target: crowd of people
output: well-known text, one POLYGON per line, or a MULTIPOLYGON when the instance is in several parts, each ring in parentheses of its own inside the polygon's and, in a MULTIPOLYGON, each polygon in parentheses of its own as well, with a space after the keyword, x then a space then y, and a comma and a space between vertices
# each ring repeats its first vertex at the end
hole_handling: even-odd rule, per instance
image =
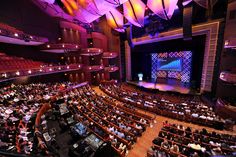
POLYGON ((0 137, 0 149, 9 152, 15 152, 27 154, 36 153, 37 151, 37 142, 35 142, 34 133, 35 121, 36 115, 42 104, 50 102, 51 100, 50 98, 56 95, 61 91, 73 85, 72 83, 68 82, 64 82, 62 83, 36 83, 24 85, 16 85, 12 84, 8 86, 2 87, 0 90, 0 132, 1 130, 0 137))
POLYGON ((105 141, 110 141, 115 150, 120 154, 123 155, 127 154, 132 145, 136 142, 138 135, 140 137, 150 123, 151 120, 139 113, 135 114, 137 112, 128 108, 123 108, 108 101, 110 99, 103 95, 98 95, 92 90, 89 85, 83 87, 71 90, 63 95, 64 99, 68 106, 69 111, 73 113, 76 120, 81 122, 91 130, 95 134, 105 141))
POLYGON ((219 155, 232 155, 236 150, 236 136, 216 133, 215 131, 211 132, 204 128, 200 130, 196 129, 192 129, 191 127, 185 127, 182 125, 176 124, 172 124, 167 121, 165 121, 161 130, 159 133, 158 137, 153 140, 153 146, 147 151, 148 157, 154 157, 163 156, 161 157, 170 156, 183 156, 190 157, 188 156, 195 157, 205 157, 219 155))
POLYGON ((45 113, 41 111, 44 106, 49 106, 45 112, 52 112, 51 116, 57 119, 62 130, 70 129, 71 124, 75 124, 72 122, 80 122, 88 128, 93 133, 102 139, 102 140, 111 142, 113 148, 122 156, 126 155, 131 147, 151 123, 152 119, 153 118, 138 112, 133 108, 121 103, 117 103, 113 98, 103 95, 97 95, 89 85, 76 88, 72 88, 75 84, 68 82, 63 83, 37 83, 22 85, 11 85, 0 88, 0 114, 1 125, 0 144, 0 149, 9 152, 28 154, 36 154, 51 155, 50 150, 52 150, 50 144, 54 143, 53 146, 57 143, 54 138, 51 137, 50 128, 47 127, 47 120, 45 117, 45 113), (36 121, 39 115, 40 120, 36 121))
POLYGON ((99 86, 104 92, 113 97, 119 100, 127 103, 134 107, 138 107, 142 109, 146 110, 162 115, 177 119, 204 125, 218 129, 224 129, 225 120, 218 116, 214 111, 212 107, 205 103, 197 96, 172 95, 167 93, 161 92, 155 95, 147 94, 139 91, 134 88, 129 87, 128 85, 110 84, 103 84, 99 86))
MULTIPOLYGON (((110 142, 115 151, 121 156, 127 155, 128 151, 146 129, 151 124, 154 118, 137 111, 136 107, 140 105, 154 109, 165 110, 168 112, 175 112, 184 116, 188 115, 200 119, 206 119, 212 121, 217 117, 212 108, 204 104, 198 99, 194 98, 176 99, 168 99, 164 95, 160 96, 146 95, 136 90, 133 91, 117 85, 99 85, 108 95, 98 94, 87 84, 80 86, 75 86, 75 84, 70 82, 63 82, 61 83, 35 83, 23 85, 11 85, 0 88, 0 149, 9 152, 28 154, 43 154, 48 155, 51 150, 49 145, 58 146, 54 149, 60 149, 55 140, 55 138, 51 138, 55 130, 45 127, 47 124, 45 117, 45 113, 40 111, 45 107, 45 112, 50 112, 49 116, 57 119, 62 130, 71 129, 71 126, 79 122, 88 128, 88 130, 103 140, 110 142), (41 121, 36 121, 38 116, 41 121)), ((220 154, 227 155, 235 151, 236 142, 236 137, 207 131, 206 129, 200 130, 194 130, 190 127, 164 122, 161 130, 157 138, 153 140, 154 145, 149 149, 148 156, 166 156, 175 154, 181 156, 207 156, 220 154)))

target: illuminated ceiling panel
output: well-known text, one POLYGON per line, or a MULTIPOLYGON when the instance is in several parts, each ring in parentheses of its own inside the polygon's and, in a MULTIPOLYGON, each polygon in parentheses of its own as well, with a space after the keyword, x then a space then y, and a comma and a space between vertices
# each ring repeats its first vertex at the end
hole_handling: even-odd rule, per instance
POLYGON ((147 2, 147 6, 157 15, 161 18, 167 20, 171 18, 177 5, 178 0, 148 0, 147 2))
POLYGON ((45 12, 52 16, 56 17, 60 17, 73 22, 75 20, 82 21, 80 22, 86 23, 90 23, 94 21, 108 12, 114 8, 116 8, 128 0, 61 0, 61 1, 64 7, 65 5, 65 11, 60 5, 56 3, 52 3, 55 1, 51 0, 31 0, 45 12), (74 5, 76 2, 78 9, 74 5))
POLYGON ((107 13, 106 12, 106 17, 108 25, 119 32, 124 32, 123 26, 124 24, 124 18, 122 14, 114 8, 111 10, 107 13))
POLYGON ((146 7, 144 3, 140 0, 129 0, 123 4, 124 15, 129 22, 138 27, 140 27, 144 26, 144 21, 145 7, 146 7))

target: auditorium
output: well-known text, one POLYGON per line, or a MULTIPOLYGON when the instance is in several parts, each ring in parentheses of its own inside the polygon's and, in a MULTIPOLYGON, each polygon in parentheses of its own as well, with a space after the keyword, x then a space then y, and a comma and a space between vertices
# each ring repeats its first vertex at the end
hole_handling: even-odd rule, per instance
POLYGON ((0 0, 0 157, 225 157, 236 157, 236 0, 0 0))

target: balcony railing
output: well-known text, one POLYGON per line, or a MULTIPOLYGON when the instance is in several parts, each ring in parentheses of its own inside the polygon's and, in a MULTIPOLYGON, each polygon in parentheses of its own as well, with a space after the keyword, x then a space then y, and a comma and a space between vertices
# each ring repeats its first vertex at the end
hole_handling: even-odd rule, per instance
POLYGON ((79 70, 83 67, 82 64, 69 64, 71 65, 66 65, 48 66, 42 66, 38 68, 19 70, 15 71, 11 71, 1 72, 0 75, 0 82, 11 80, 19 77, 26 76, 35 76, 40 75, 51 74, 55 73, 71 71, 75 70, 79 70))

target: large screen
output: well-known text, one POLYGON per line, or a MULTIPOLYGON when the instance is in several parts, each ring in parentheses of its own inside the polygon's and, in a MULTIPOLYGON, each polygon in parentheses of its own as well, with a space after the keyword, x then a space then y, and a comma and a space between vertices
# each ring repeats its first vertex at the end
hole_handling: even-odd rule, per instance
POLYGON ((190 82, 191 70, 192 52, 190 51, 176 51, 174 52, 151 53, 151 59, 152 63, 151 70, 151 77, 154 81, 155 80, 158 78, 172 78, 180 80, 182 82, 190 82))
POLYGON ((172 71, 182 71, 182 58, 158 58, 157 61, 157 70, 172 71))

